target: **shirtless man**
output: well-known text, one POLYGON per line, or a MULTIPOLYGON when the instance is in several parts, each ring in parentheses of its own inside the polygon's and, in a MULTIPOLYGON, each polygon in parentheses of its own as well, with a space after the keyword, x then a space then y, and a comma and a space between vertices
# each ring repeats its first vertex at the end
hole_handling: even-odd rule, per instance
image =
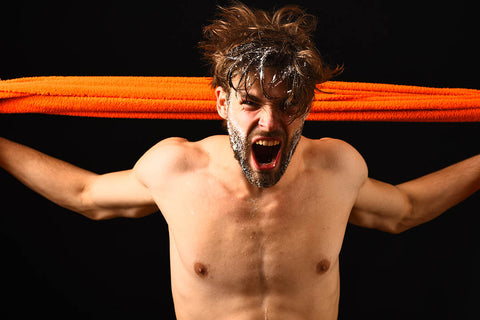
POLYGON ((94 174, 5 139, 0 139, 0 165, 26 185, 57 204, 96 220, 123 217, 142 217, 159 209, 169 224, 172 290, 177 318, 181 320, 218 319, 337 319, 339 299, 339 255, 347 223, 394 233, 398 233, 430 220, 480 189, 480 155, 476 156, 424 177, 395 186, 369 178, 366 164, 358 152, 345 142, 328 138, 313 140, 300 136, 316 84, 326 80, 331 73, 323 66, 309 39, 311 17, 294 8, 278 10, 273 19, 259 11, 255 14, 242 5, 222 10, 222 18, 206 28, 207 39, 202 45, 208 57, 214 59, 214 81, 218 113, 226 121, 229 136, 212 136, 196 143, 174 138, 163 140, 144 155, 131 170, 100 175, 94 174))

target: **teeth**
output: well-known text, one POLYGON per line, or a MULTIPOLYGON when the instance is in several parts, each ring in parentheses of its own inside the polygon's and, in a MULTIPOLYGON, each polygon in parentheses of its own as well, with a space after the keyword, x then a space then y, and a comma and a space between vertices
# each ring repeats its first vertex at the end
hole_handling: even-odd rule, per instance
POLYGON ((280 141, 274 140, 259 140, 254 143, 260 145, 265 146, 275 146, 280 144, 280 141))

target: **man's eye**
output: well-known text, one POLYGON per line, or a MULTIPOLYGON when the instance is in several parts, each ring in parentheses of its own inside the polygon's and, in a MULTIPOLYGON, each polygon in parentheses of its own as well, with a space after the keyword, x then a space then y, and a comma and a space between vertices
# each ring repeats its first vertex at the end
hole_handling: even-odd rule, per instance
POLYGON ((282 111, 286 114, 290 116, 293 115, 297 112, 297 106, 293 104, 284 104, 282 107, 282 111))
POLYGON ((252 108, 255 108, 259 106, 259 104, 250 100, 243 100, 239 103, 242 105, 246 105, 252 108))

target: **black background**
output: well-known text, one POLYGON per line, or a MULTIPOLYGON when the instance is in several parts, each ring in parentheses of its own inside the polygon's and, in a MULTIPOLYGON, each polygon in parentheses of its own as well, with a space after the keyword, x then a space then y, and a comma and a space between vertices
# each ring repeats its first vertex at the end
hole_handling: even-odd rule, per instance
MULTIPOLYGON (((170 293, 167 227, 160 213, 136 220, 121 219, 95 222, 51 204, 0 170, 0 247, 2 254, 0 260, 1 319, 24 319, 34 315, 57 319, 175 319, 170 293)), ((0 79, 7 79, 30 76, 69 75, 207 76, 209 70, 201 60, 196 44, 201 38, 201 27, 214 17, 215 6, 227 2, 203 1, 12 1, 0 4, 0 79)), ((478 219, 480 199, 477 194, 435 220, 397 236, 349 226, 341 255, 342 290, 340 308, 340 319, 478 319, 479 279, 478 219)), ((478 14, 475 1, 295 1, 320 19, 315 41, 329 64, 345 64, 345 72, 336 80, 391 83, 428 86, 479 88, 478 14)), ((224 131, 218 121, 117 120, 37 115, 0 115, 0 134, 98 173, 127 169, 154 143, 169 136, 180 136, 195 140, 224 131)), ((371 177, 397 184, 479 153, 479 123, 421 123, 307 122, 304 134, 311 138, 329 136, 346 140, 359 150, 368 162, 371 177)), ((251 5, 269 9, 290 2, 279 1, 245 2, 251 5)))

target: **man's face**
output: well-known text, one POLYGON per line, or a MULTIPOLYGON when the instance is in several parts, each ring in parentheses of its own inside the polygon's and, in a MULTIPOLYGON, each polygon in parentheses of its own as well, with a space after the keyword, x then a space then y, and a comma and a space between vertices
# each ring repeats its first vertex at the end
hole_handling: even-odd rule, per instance
POLYGON ((270 85, 273 74, 265 70, 264 88, 271 99, 266 97, 258 80, 248 89, 248 93, 241 87, 236 91, 231 89, 229 100, 225 102, 227 126, 231 143, 235 157, 239 162, 243 172, 250 183, 261 188, 267 188, 276 184, 285 172, 301 136, 304 122, 304 117, 292 120, 290 116, 286 113, 284 104, 287 97, 287 86, 282 82, 270 85))

